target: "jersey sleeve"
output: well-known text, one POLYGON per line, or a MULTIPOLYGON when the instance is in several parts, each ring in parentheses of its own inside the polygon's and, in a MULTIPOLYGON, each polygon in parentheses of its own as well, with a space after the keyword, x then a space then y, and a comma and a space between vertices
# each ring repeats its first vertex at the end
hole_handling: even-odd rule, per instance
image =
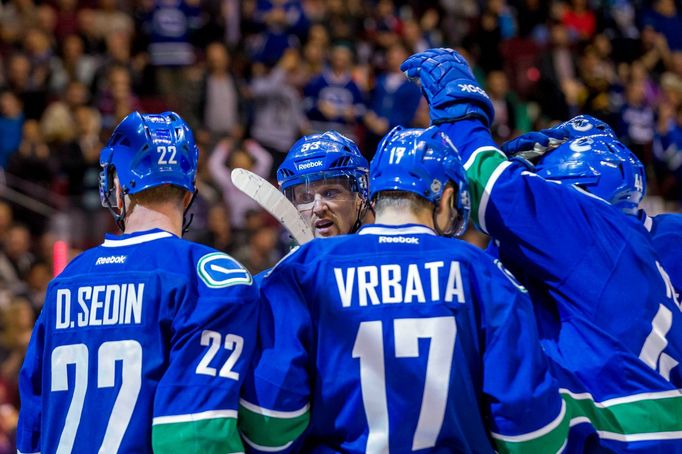
MULTIPOLYGON (((605 227, 602 223, 616 223, 618 216, 601 216, 597 211, 611 210, 607 203, 588 194, 579 194, 576 188, 553 181, 545 180, 530 170, 530 165, 515 159, 508 160, 493 142, 488 130, 476 120, 464 120, 455 123, 442 125, 440 129, 451 138, 460 152, 469 181, 473 219, 480 229, 501 243, 500 255, 505 260, 523 264, 525 271, 544 281, 560 284, 570 275, 593 269, 590 264, 604 264, 616 261, 626 239, 626 233, 619 228, 605 227), (601 235, 622 235, 618 238, 608 237, 605 242, 601 235)), ((585 275, 580 278, 590 280, 593 276, 585 275)))
POLYGON ((248 450, 252 452, 290 452, 296 440, 304 431, 310 421, 310 385, 308 373, 309 356, 312 340, 312 322, 296 275, 300 273, 295 265, 285 261, 276 266, 261 284, 262 312, 259 329, 259 346, 258 359, 252 375, 247 377, 239 412, 239 425, 248 450))
POLYGON ((236 425, 240 388, 250 369, 256 342, 256 332, 259 308, 258 295, 250 274, 227 254, 213 253, 203 257, 197 266, 198 279, 188 281, 195 289, 185 288, 185 295, 178 295, 180 304, 172 321, 168 367, 158 385, 154 401, 154 414, 152 432, 152 445, 155 452, 188 452, 225 453, 244 452, 236 425))
POLYGON ((492 438, 500 452, 558 452, 567 439, 570 419, 556 383, 550 374, 547 363, 538 338, 531 302, 524 288, 496 260, 497 268, 491 262, 479 284, 478 292, 485 343, 483 359, 484 367, 483 390, 490 414, 492 438))
POLYGON ((33 330, 19 378, 19 388, 21 403, 16 437, 17 449, 18 453, 38 453, 41 449, 41 437, 42 397, 41 393, 43 376, 42 370, 45 335, 43 311, 41 313, 33 330))

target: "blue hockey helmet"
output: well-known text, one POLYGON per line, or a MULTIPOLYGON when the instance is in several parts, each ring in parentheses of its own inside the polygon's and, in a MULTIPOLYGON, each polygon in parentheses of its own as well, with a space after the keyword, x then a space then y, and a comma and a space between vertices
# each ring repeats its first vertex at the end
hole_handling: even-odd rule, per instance
POLYGON ((565 128, 564 129, 568 135, 568 140, 580 137, 592 135, 606 135, 613 138, 617 138, 614 132, 608 124, 596 118, 589 115, 581 114, 559 125, 553 129, 565 128))
POLYGON ((114 171, 124 194, 134 194, 147 189, 166 184, 177 186, 193 193, 197 190, 195 184, 199 152, 190 129, 183 119, 174 112, 166 112, 159 114, 142 114, 134 112, 125 117, 114 130, 110 139, 100 152, 100 163, 102 170, 100 177, 100 197, 104 206, 116 206, 109 198, 112 194, 114 171))
POLYGON ((467 226, 470 209, 470 202, 467 177, 457 150, 448 137, 433 126, 426 129, 407 129, 397 126, 383 138, 370 165, 370 199, 373 200, 378 193, 384 191, 397 191, 414 193, 434 204, 438 203, 448 182, 452 182, 457 191, 457 211, 459 215, 458 222, 453 227, 454 235, 461 235, 467 226))
POLYGON ((329 178, 345 177, 349 179, 351 191, 358 193, 363 200, 368 199, 368 181, 369 165, 367 160, 363 157, 355 143, 336 131, 329 131, 324 133, 305 136, 298 140, 291 148, 277 172, 277 179, 282 191, 291 199, 290 189, 298 185, 329 178))
POLYGON ((593 135, 578 138, 563 144, 554 150, 544 155, 536 166, 537 174, 549 180, 565 181, 575 185, 605 200, 626 214, 635 215, 646 191, 646 176, 643 164, 626 146, 616 139, 608 135, 593 135))

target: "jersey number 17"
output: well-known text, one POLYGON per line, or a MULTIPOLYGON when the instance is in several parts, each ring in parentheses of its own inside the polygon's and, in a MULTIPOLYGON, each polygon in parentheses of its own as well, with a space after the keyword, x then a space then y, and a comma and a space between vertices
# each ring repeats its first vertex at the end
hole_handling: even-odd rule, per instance
MULTIPOLYGON (((395 344, 395 354, 397 358, 419 357, 419 338, 431 338, 427 362, 425 383, 418 421, 413 439, 412 450, 434 447, 443 424, 449 387, 451 366, 457 330, 454 317, 410 318, 393 320, 395 344)), ((360 373, 362 397, 369 428, 369 433, 366 452, 383 452, 388 450, 389 425, 382 321, 365 321, 360 324, 352 352, 353 357, 360 359, 360 373)))

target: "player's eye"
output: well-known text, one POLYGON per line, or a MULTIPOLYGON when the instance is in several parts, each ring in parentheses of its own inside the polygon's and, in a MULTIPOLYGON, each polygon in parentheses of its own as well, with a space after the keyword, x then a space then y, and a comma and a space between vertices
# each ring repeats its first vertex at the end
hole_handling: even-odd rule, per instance
POLYGON ((338 198, 341 193, 341 191, 337 189, 327 189, 322 192, 323 199, 324 198, 328 200, 333 200, 337 198, 338 198))
POLYGON ((315 193, 313 192, 302 192, 295 195, 295 199, 297 203, 310 203, 314 201, 315 199, 315 193))

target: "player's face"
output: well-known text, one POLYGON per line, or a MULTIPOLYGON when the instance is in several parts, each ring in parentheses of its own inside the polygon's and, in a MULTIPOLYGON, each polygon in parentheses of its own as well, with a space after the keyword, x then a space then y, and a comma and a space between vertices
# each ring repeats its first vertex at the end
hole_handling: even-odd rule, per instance
POLYGON ((298 186, 293 189, 293 203, 297 207, 303 218, 309 222, 315 237, 329 237, 349 233, 356 220, 361 203, 361 199, 356 192, 351 191, 348 179, 342 178, 330 178, 304 184, 298 186))

